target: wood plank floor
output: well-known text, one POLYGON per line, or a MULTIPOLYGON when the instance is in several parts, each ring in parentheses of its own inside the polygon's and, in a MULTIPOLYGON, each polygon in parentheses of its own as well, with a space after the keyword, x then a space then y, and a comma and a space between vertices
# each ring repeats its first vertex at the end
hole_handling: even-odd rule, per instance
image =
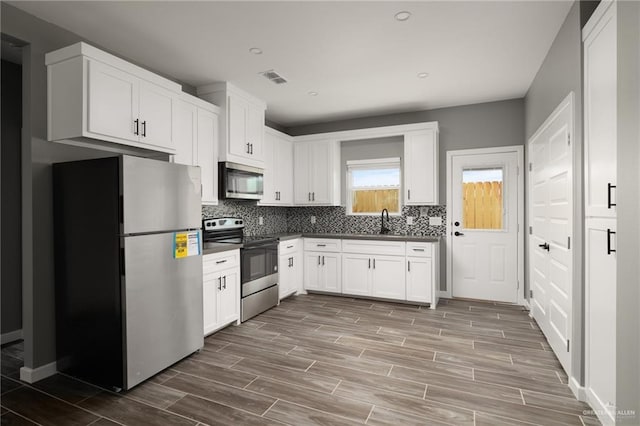
POLYGON ((465 425, 570 425, 599 424, 594 417, 585 415, 591 408, 574 399, 567 385, 567 378, 540 331, 522 307, 462 300, 442 300, 437 309, 324 295, 301 295, 284 300, 279 306, 239 326, 231 326, 205 339, 205 348, 124 394, 114 394, 60 374, 31 385, 18 381, 22 355, 22 344, 2 348, 1 415, 2 425, 270 425, 432 425, 444 424, 465 425))

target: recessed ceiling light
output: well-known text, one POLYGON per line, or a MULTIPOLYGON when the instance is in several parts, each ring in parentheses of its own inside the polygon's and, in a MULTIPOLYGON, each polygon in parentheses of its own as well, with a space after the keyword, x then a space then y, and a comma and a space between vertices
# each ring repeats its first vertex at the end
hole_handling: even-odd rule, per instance
POLYGON ((249 52, 255 54, 255 55, 259 55, 263 53, 262 49, 255 47, 253 47, 249 49, 249 52))
POLYGON ((407 11, 401 11, 395 14, 395 19, 399 21, 407 21, 411 16, 411 12, 407 11))
POLYGON ((429 74, 425 72, 422 72, 417 74, 417 77, 423 79, 428 77, 429 75, 429 74))
POLYGON ((310 96, 317 96, 318 94, 318 92, 314 91, 309 91, 308 94, 310 96))

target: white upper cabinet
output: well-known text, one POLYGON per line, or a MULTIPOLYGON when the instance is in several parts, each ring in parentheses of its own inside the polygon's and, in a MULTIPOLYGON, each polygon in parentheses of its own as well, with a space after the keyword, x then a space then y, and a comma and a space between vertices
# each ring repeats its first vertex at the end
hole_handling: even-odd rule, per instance
POLYGON ((317 140, 307 140, 294 143, 294 204, 299 205, 340 205, 340 142, 332 139, 321 139, 317 140))
POLYGON ((405 133, 404 138, 404 195, 405 205, 438 205, 438 132, 434 129, 429 129, 405 133))
POLYGON ((293 142, 290 136, 267 127, 265 128, 264 151, 264 195, 259 204, 262 205, 292 205, 293 201, 293 142))
POLYGON ((219 156, 221 161, 227 161, 260 168, 264 168, 264 134, 265 128, 264 124, 266 104, 262 101, 239 89, 231 84, 225 82, 202 86, 197 89, 198 97, 221 107, 221 132, 219 156))
POLYGON ((172 129, 176 152, 172 161, 176 163, 199 166, 201 170, 202 184, 202 204, 218 204, 218 188, 217 157, 219 130, 219 108, 200 99, 183 93, 181 97, 174 100, 173 108, 174 112, 172 129))
POLYGON ((590 21, 590 26, 585 26, 584 35, 584 103, 585 213, 586 217, 616 217, 616 209, 617 137, 617 26, 615 6, 608 9, 601 19, 590 21))
POLYGON ((143 69, 82 42, 46 54, 45 60, 48 74, 48 140, 98 148, 123 153, 144 153, 143 149, 171 154, 175 152, 172 127, 173 123, 173 99, 180 96, 181 90, 180 85, 143 69))

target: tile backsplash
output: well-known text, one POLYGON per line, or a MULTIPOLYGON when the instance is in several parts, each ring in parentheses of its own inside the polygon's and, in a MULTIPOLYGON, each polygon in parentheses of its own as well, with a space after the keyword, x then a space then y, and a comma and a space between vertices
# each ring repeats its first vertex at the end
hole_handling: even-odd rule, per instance
MULTIPOLYGON (((346 215, 346 207, 274 207, 258 206, 255 202, 222 200, 218 206, 202 206, 202 218, 227 216, 244 218, 245 224, 245 233, 249 235, 271 234, 275 233, 290 232, 344 233, 377 233, 380 229, 380 215, 370 216, 360 216, 346 215), (311 216, 316 216, 316 224, 311 223, 311 216), (259 225, 259 217, 263 217, 263 225, 259 225)), ((444 236, 446 229, 446 209, 444 205, 427 207, 429 213, 425 216, 420 216, 420 208, 416 206, 403 206, 401 216, 389 216, 389 222, 387 226, 391 229, 391 233, 432 236, 444 236), (442 217, 442 226, 429 226, 428 217, 442 217), (407 219, 410 215, 414 220, 413 225, 407 225, 407 219)))

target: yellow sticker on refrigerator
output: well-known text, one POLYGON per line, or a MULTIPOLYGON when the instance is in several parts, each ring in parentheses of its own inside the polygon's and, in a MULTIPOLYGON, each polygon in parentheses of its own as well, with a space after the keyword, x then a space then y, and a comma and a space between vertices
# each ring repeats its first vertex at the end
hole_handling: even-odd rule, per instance
POLYGON ((173 249, 174 247, 174 258, 178 259, 181 258, 200 255, 200 235, 199 231, 192 231, 190 232, 178 232, 174 234, 173 249))

